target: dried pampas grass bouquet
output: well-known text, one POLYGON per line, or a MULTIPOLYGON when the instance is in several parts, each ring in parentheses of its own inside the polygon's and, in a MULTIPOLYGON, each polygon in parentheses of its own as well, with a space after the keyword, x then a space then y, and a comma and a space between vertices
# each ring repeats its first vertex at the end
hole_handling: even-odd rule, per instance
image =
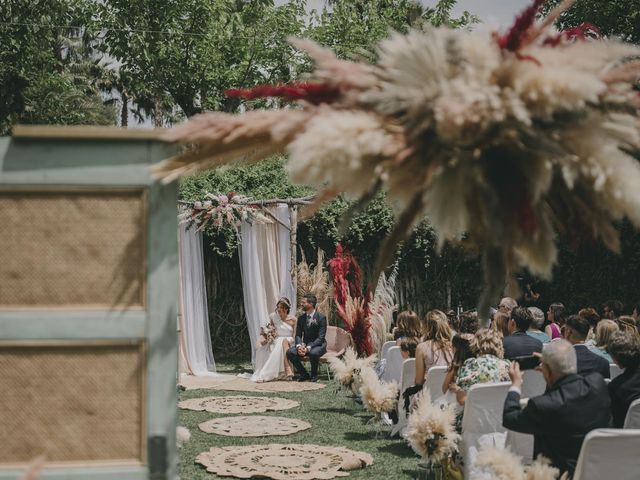
POLYGON ((169 131, 165 139, 193 145, 192 150, 154 166, 154 174, 168 182, 182 175, 239 159, 251 163, 277 152, 289 153, 288 172, 294 181, 320 187, 319 201, 325 201, 343 191, 365 203, 383 188, 398 213, 396 225, 379 252, 377 273, 390 264, 394 248, 421 218, 427 215, 441 242, 461 240, 482 252, 486 286, 478 308, 486 319, 489 305, 499 298, 508 270, 526 266, 535 275, 549 277, 557 257, 555 239, 558 233, 599 239, 614 252, 619 249, 618 234, 612 222, 625 216, 640 227, 640 165, 635 157, 640 153, 640 97, 634 88, 640 74, 640 47, 612 38, 596 38, 590 25, 559 33, 551 29, 555 19, 575 1, 567 0, 541 20, 535 20, 544 0, 534 0, 505 33, 474 32, 437 28, 394 35, 379 44, 377 64, 338 60, 332 52, 306 40, 292 39, 293 45, 307 52, 316 63, 308 82, 231 91, 227 94, 242 98, 279 97, 296 102, 299 108, 247 112, 237 115, 218 113, 203 114, 169 131))

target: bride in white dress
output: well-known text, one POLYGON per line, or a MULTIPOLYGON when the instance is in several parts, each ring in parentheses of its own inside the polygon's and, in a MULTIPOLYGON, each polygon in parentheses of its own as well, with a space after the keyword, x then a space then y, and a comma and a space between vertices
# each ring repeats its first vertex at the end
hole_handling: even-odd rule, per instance
POLYGON ((265 382, 278 379, 292 377, 292 368, 286 356, 286 352, 293 343, 293 334, 295 330, 296 317, 289 315, 291 307, 290 300, 281 297, 276 304, 276 311, 270 314, 268 324, 263 328, 263 332, 258 340, 256 352, 254 373, 250 380, 257 382, 265 382))

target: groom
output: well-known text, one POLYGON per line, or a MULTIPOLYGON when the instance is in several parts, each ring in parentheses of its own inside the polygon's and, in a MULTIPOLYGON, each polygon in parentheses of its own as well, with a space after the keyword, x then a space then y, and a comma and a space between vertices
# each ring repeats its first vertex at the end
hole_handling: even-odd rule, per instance
POLYGON ((317 300, 315 296, 311 294, 307 294, 302 298, 301 305, 302 309, 305 313, 298 317, 296 326, 295 339, 295 346, 292 346, 287 352, 287 356, 300 376, 299 381, 308 381, 317 382, 317 378, 318 366, 320 357, 326 353, 326 342, 325 338, 327 327, 327 322, 326 317, 315 310, 317 300), (311 365, 311 375, 309 375, 302 362, 302 360, 305 356, 309 357, 311 365))

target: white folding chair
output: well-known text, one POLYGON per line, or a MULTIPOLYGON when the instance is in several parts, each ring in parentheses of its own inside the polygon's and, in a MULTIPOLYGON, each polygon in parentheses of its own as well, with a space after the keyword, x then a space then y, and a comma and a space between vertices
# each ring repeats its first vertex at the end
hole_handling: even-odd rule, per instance
POLYGON ((625 418, 624 427, 626 429, 640 429, 640 397, 631 403, 625 418))
POLYGON ((471 467, 481 445, 486 443, 500 448, 504 447, 506 430, 502 425, 502 421, 504 402, 511 382, 501 382, 499 383, 483 383, 472 386, 468 392, 466 398, 462 423, 462 437, 460 445, 465 467, 464 478, 471 478, 471 467))
POLYGON ((587 434, 581 449, 574 475, 572 480, 599 480, 603 479, 628 480, 637 480, 640 472, 640 456, 638 452, 640 448, 640 429, 595 429, 587 434))
POLYGON ((423 389, 428 391, 432 400, 439 398, 443 394, 442 390, 442 386, 444 382, 448 368, 447 366, 434 366, 430 367, 426 375, 424 384, 423 389))
POLYGON ((610 363, 610 377, 612 380, 622 373, 624 371, 619 366, 614 363, 610 363))
POLYGON ((521 457, 524 464, 528 465, 533 462, 534 440, 534 436, 530 434, 526 434, 509 430, 507 430, 505 446, 510 448, 512 452, 521 457))
POLYGON ((382 378, 383 381, 388 382, 394 381, 399 382, 401 378, 402 368, 404 360, 402 356, 400 347, 394 346, 389 349, 387 356, 387 360, 384 372, 382 378))
POLYGON ((523 372, 522 398, 529 398, 541 395, 545 392, 546 388, 546 382, 543 375, 540 371, 534 370, 524 370, 523 372))
POLYGON ((382 346, 379 359, 381 360, 387 357, 388 352, 391 347, 396 346, 396 342, 394 341, 386 341, 382 346))
POLYGON ((397 405, 398 424, 395 424, 390 434, 392 437, 401 432, 406 427, 407 421, 407 416, 404 407, 404 399, 402 394, 406 388, 413 386, 415 379, 415 358, 404 359, 402 367, 400 383, 400 394, 397 405))

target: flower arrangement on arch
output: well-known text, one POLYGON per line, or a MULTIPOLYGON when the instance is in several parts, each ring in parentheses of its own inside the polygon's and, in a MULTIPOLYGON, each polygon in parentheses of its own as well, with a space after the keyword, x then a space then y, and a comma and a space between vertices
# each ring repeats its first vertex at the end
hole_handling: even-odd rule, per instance
POLYGON ((507 273, 526 266, 534 276, 549 277, 557 258, 556 236, 561 233, 575 238, 598 239, 613 251, 619 250, 619 238, 613 222, 625 216, 640 227, 640 165, 634 156, 640 155, 640 96, 635 88, 640 70, 640 47, 612 38, 593 38, 593 27, 587 25, 565 32, 553 31, 553 23, 575 0, 566 0, 539 22, 536 17, 545 0, 534 0, 505 33, 430 28, 392 36, 379 44, 376 64, 340 60, 330 51, 308 40, 292 39, 293 45, 309 53, 316 65, 307 82, 232 91, 228 94, 248 98, 272 96, 288 99, 301 107, 267 111, 250 111, 237 115, 221 113, 203 114, 169 131, 165 139, 195 145, 192 150, 154 166, 155 174, 169 181, 186 174, 241 158, 249 164, 276 152, 289 153, 287 168, 292 180, 322 188, 317 201, 326 201, 344 191, 364 205, 382 188, 398 212, 396 225, 381 247, 374 277, 390 263, 396 246, 424 216, 428 216, 441 242, 458 242, 464 233, 466 243, 482 252, 485 289, 479 303, 481 317, 488 318, 489 306, 500 298, 507 273))
POLYGON ((234 192, 228 194, 220 194, 206 193, 204 201, 196 201, 184 208, 179 215, 179 219, 181 223, 187 223, 189 227, 193 225, 196 226, 197 230, 202 230, 209 225, 218 230, 228 225, 237 231, 240 227, 242 221, 265 223, 272 223, 272 220, 262 213, 256 205, 252 205, 249 198, 239 195, 234 192))

